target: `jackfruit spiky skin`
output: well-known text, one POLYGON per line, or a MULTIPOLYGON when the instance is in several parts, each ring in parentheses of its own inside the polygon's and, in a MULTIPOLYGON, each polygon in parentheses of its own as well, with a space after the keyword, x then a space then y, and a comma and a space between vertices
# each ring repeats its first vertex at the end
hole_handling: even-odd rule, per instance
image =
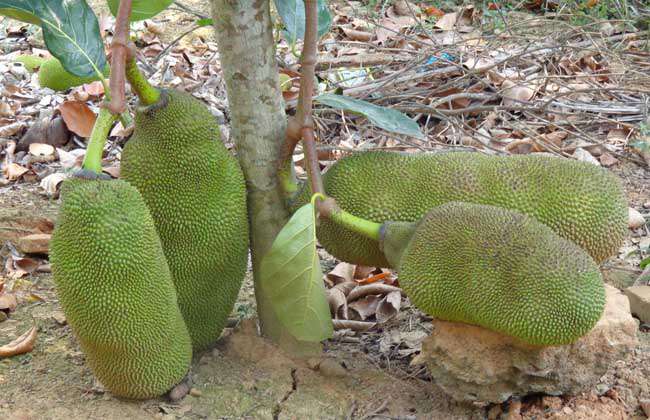
POLYGON ((65 181, 62 191, 62 202, 56 227, 51 240, 51 261, 58 296, 66 316, 86 356, 86 360, 99 381, 115 395, 138 399, 150 398, 162 395, 182 380, 188 371, 192 356, 191 341, 178 306, 174 286, 152 218, 139 192, 125 181, 71 179, 65 181))
MULTIPOLYGON (((340 207, 356 216, 380 223, 388 221, 417 221, 431 208, 452 201, 492 205, 518 211, 533 217, 550 227, 561 236, 573 241, 585 249, 599 263, 617 252, 627 232, 627 205, 622 187, 617 177, 606 170, 590 164, 547 156, 531 155, 498 157, 468 152, 456 152, 433 154, 411 154, 376 151, 355 154, 337 161, 325 174, 323 180, 326 194, 336 199, 340 207)), ((318 229, 318 239, 330 254, 344 261, 372 266, 390 266, 376 242, 349 231, 328 220, 323 220, 318 229)), ((309 201, 309 189, 305 188, 298 200, 298 205, 309 201)))
POLYGON ((413 304, 424 312, 441 319, 477 325, 515 337, 528 344, 545 346, 571 343, 591 330, 603 313, 605 302, 605 290, 598 267, 590 256, 574 243, 559 236, 549 228, 531 217, 499 207, 453 202, 432 209, 418 225, 400 260, 399 283, 413 304))
POLYGON ((189 330, 195 351, 205 349, 218 338, 233 307, 247 267, 248 251, 248 226, 245 181, 239 164, 220 141, 218 124, 205 105, 188 94, 176 91, 162 91, 159 103, 138 109, 135 118, 135 129, 122 154, 121 171, 122 177, 139 189, 152 213, 178 293, 180 307, 189 330))
MULTIPOLYGON (((65 70, 60 61, 53 57, 41 63, 38 74, 40 86, 49 88, 58 91, 64 91, 74 87, 95 81, 100 80, 96 75, 81 77, 74 75, 65 70)), ((108 76, 109 72, 109 67, 107 66, 104 71, 104 76, 108 76)))

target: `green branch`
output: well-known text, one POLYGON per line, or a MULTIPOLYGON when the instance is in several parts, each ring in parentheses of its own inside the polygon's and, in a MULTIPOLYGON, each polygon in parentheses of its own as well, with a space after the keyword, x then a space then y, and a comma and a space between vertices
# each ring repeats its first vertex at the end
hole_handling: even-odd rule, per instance
POLYGON ((113 114, 107 109, 102 107, 96 120, 91 135, 82 167, 84 169, 100 174, 102 171, 101 163, 104 146, 111 128, 118 116, 113 114))
POLYGON ((132 89, 139 99, 141 104, 146 106, 154 104, 158 102, 160 97, 160 91, 149 83, 147 79, 140 71, 137 66, 136 59, 134 58, 128 58, 126 65, 126 77, 130 84, 132 89))

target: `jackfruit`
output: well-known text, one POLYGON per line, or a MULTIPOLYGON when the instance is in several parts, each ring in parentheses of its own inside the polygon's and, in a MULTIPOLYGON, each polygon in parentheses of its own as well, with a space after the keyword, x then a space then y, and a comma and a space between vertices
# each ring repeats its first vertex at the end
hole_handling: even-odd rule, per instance
POLYGON ((528 344, 548 346, 571 343, 591 330, 603 313, 605 302, 605 292, 599 268, 590 256, 576 244, 561 237, 548 227, 527 215, 493 206, 453 202, 433 208, 415 227, 412 236, 406 235, 403 223, 398 224, 397 235, 388 227, 384 232, 384 248, 404 250, 401 256, 387 253, 391 261, 399 259, 399 280, 401 287, 414 305, 430 315, 444 320, 474 324, 515 337, 528 344), (385 245, 393 240, 391 247, 385 245))
MULTIPOLYGON (((410 154, 378 151, 359 153, 339 160, 323 175, 325 194, 334 198, 342 209, 356 216, 379 223, 390 221, 417 221, 430 209, 450 201, 493 205, 522 212, 549 226, 562 237, 573 241, 585 249, 597 262, 601 262, 618 251, 627 231, 627 207, 622 187, 617 177, 606 170, 586 163, 545 156, 534 155, 499 157, 467 152, 455 152, 435 154, 410 154)), ((319 241, 329 253, 344 261, 371 266, 390 266, 376 242, 351 232, 328 220, 323 220, 317 231, 319 241)), ((295 203, 296 207, 308 202, 311 191, 307 185, 295 203)))
POLYGON ((62 190, 62 203, 56 227, 51 240, 51 262, 57 293, 67 319, 80 344, 88 363, 98 380, 115 395, 139 399, 160 396, 180 382, 188 372, 192 354, 190 337, 178 307, 173 283, 152 218, 139 192, 132 186, 121 180, 91 180, 74 178, 65 181, 62 190))
MULTIPOLYGON (((64 91, 74 87, 100 80, 97 75, 93 75, 85 77, 80 77, 72 74, 65 70, 60 61, 53 57, 41 63, 38 74, 40 86, 49 88, 58 91, 64 91)), ((107 65, 103 72, 104 76, 108 78, 109 72, 109 66, 107 65)))
POLYGON ((21 55, 16 57, 15 61, 22 63, 29 72, 33 72, 37 70, 47 59, 36 55, 21 55))
POLYGON ((218 338, 233 307, 247 267, 248 255, 248 226, 245 181, 239 164, 220 141, 219 127, 215 119, 202 103, 187 93, 162 90, 158 104, 138 108, 135 117, 135 129, 122 154, 121 176, 136 187, 143 196, 152 214, 177 290, 180 308, 190 333, 195 351, 205 349, 218 338))

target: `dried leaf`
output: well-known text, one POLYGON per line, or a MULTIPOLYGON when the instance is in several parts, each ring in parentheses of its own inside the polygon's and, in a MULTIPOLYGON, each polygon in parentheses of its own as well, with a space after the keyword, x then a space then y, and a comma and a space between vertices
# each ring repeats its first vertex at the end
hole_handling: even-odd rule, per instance
POLYGON ((54 173, 47 176, 41 180, 40 186, 45 192, 48 196, 53 197, 58 196, 60 184, 70 175, 63 173, 54 173))
POLYGON ((109 167, 102 168, 103 172, 108 174, 109 175, 113 178, 119 178, 120 174, 120 166, 118 163, 117 165, 113 165, 109 167))
POLYGON ((82 137, 86 138, 90 137, 96 118, 96 116, 92 110, 83 102, 77 101, 66 101, 60 105, 58 109, 69 130, 82 137))
POLYGON ((368 295, 381 295, 390 293, 396 291, 401 292, 401 289, 397 287, 378 283, 362 286, 357 287, 351 291, 347 298, 349 303, 350 302, 368 295))
POLYGON ((341 29, 349 40, 354 41, 367 42, 371 41, 374 35, 372 33, 358 30, 343 26, 341 29))
POLYGON ((458 19, 458 13, 454 12, 455 13, 447 13, 438 19, 434 25, 434 27, 440 29, 444 31, 449 31, 453 29, 458 19))
POLYGON ((39 156, 44 157, 53 155, 55 151, 54 147, 48 144, 40 143, 33 143, 29 145, 29 153, 34 156, 39 156))
POLYGON ((327 277, 332 283, 334 285, 345 282, 350 282, 353 280, 355 271, 355 265, 343 262, 336 265, 334 269, 329 273, 328 272, 327 277))
POLYGON ((82 163, 86 152, 85 149, 75 149, 69 152, 59 148, 57 148, 57 153, 63 169, 68 169, 76 167, 80 167, 82 163))
POLYGON ((370 295, 355 301, 349 304, 348 307, 349 311, 357 315, 357 320, 365 320, 370 317, 375 315, 378 305, 381 299, 380 297, 374 295, 370 295))
POLYGON ((0 127, 0 137, 9 137, 14 135, 19 132, 19 131, 25 127, 25 123, 23 122, 17 122, 6 125, 0 127))
POLYGON ((524 102, 529 102, 537 91, 525 82, 516 83, 510 80, 504 80, 502 84, 502 88, 503 105, 508 106, 518 105, 524 102))
POLYGON ((383 323, 389 320, 395 316, 399 312, 401 305, 401 293, 397 291, 390 293, 383 298, 380 302, 376 310, 376 318, 379 323, 383 323))
POLYGON ((366 331, 374 327, 377 324, 373 322, 368 322, 348 320, 332 320, 334 330, 349 329, 355 331, 359 331, 361 332, 366 331))
POLYGON ((346 295, 341 289, 337 288, 333 288, 328 290, 328 302, 332 316, 336 319, 340 317, 344 319, 348 319, 348 311, 346 295))
POLYGON ((30 170, 18 164, 14 163, 10 163, 10 164, 4 167, 3 173, 5 177, 10 181, 14 181, 18 179, 30 170))
POLYGON ((5 294, 0 294, 0 311, 7 313, 12 312, 16 309, 17 305, 17 301, 15 295, 12 293, 5 294))
POLYGON ((0 347, 0 358, 9 357, 30 352, 33 350, 35 341, 37 337, 37 333, 38 329, 37 326, 33 326, 31 329, 10 343, 0 347))

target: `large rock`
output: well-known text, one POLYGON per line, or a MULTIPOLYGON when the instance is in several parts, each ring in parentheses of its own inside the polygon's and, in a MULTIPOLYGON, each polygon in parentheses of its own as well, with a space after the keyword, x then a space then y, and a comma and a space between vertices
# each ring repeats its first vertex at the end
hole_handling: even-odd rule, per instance
POLYGON ((625 292, 630 301, 631 313, 635 315, 644 323, 650 323, 650 285, 640 285, 631 287, 625 290, 625 292))
POLYGON ((476 403, 500 403, 513 396, 523 396, 534 393, 543 393, 552 395, 577 394, 589 389, 597 384, 600 378, 615 361, 622 359, 637 346, 637 322, 630 314, 630 307, 627 297, 613 287, 606 285, 606 306, 603 316, 591 332, 571 345, 546 347, 532 347, 513 338, 472 325, 433 320, 434 332, 424 341, 421 357, 427 364, 434 382, 455 400, 476 403))

